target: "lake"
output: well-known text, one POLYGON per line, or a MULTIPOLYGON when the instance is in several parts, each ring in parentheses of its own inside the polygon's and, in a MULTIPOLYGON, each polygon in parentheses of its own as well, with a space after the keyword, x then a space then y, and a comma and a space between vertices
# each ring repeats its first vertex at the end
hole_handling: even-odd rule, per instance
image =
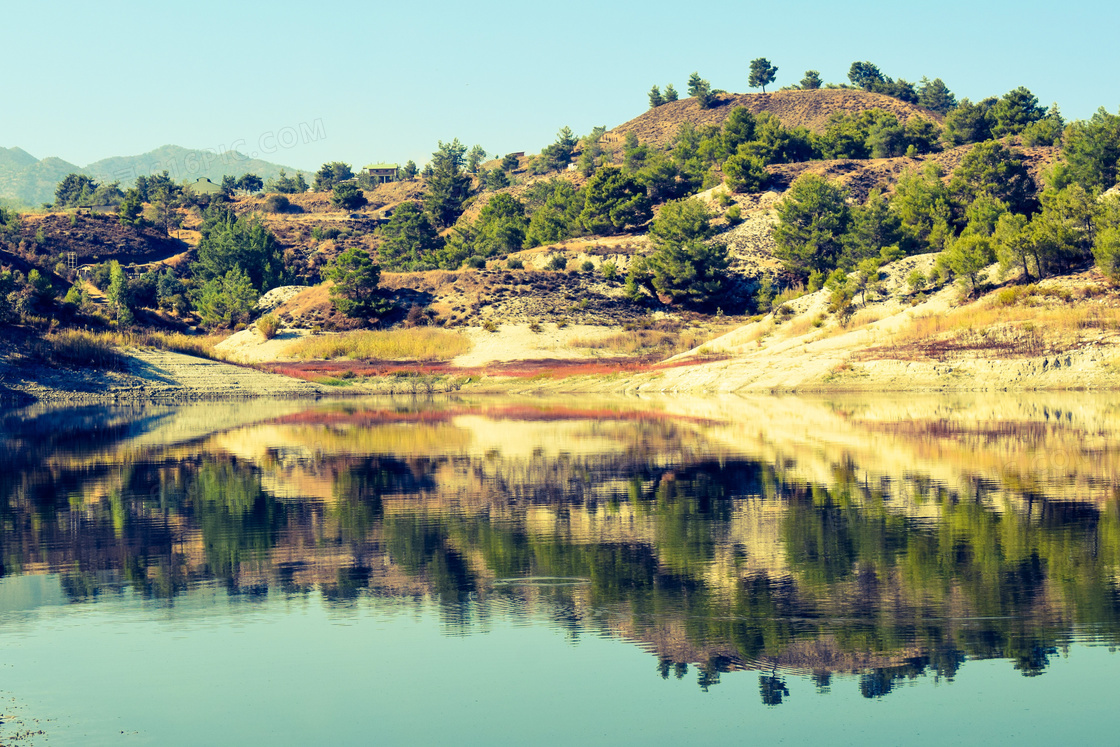
POLYGON ((461 744, 862 743, 1110 743, 1120 725, 1120 667, 1120 405, 1115 397, 1080 393, 937 395, 712 398, 390 399, 11 409, 0 417, 0 742, 44 745, 461 744))

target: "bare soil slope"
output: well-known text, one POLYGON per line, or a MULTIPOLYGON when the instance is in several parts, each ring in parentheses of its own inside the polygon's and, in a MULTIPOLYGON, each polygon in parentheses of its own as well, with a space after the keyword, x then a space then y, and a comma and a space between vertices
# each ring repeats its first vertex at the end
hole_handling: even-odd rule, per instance
POLYGON ((742 106, 757 114, 766 111, 776 115, 786 128, 804 127, 814 132, 822 132, 829 117, 835 112, 854 113, 876 108, 893 113, 903 122, 916 115, 941 123, 941 117, 934 112, 884 95, 857 90, 837 89, 823 89, 812 91, 780 91, 772 93, 738 94, 721 94, 709 109, 701 109, 695 98, 684 99, 657 107, 609 131, 604 137, 605 144, 621 144, 628 132, 634 132, 642 143, 662 147, 669 144, 683 122, 689 122, 697 127, 721 124, 735 107, 742 106))

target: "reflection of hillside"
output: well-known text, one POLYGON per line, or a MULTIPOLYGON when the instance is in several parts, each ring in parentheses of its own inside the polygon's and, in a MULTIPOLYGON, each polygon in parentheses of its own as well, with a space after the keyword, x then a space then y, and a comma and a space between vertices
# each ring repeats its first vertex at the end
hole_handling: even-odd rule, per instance
POLYGON ((539 415, 467 408, 400 410, 330 405, 239 426, 184 444, 98 450, 96 458, 27 460, 3 477, 3 573, 61 572, 66 593, 77 600, 125 587, 155 598, 176 598, 203 581, 219 580, 233 593, 321 591, 329 601, 377 596, 438 598, 450 627, 470 627, 496 610, 531 610, 578 630, 606 630, 639 642, 663 660, 667 672, 698 664, 706 687, 723 671, 750 668, 874 673, 861 687, 881 695, 895 678, 927 671, 950 673, 966 658, 1007 657, 1026 673, 1042 671, 1052 650, 1085 631, 1113 643, 1120 639, 1120 513, 1110 500, 1114 417, 1108 408, 1084 402, 1052 418, 1021 405, 1002 413, 977 404, 910 403, 903 414, 887 405, 778 399, 655 403, 647 415, 635 403, 589 418, 547 409, 539 415), (998 466, 1062 444, 1104 457, 1064 483, 1051 475, 1032 487, 1012 483, 998 466), (576 579, 568 586, 509 581, 527 577, 576 579))

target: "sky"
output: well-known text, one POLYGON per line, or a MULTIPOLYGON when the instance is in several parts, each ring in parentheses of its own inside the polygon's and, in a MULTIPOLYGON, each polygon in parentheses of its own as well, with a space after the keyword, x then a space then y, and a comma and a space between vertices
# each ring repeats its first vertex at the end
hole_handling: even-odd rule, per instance
POLYGON ((1120 58, 1114 52, 1120 5, 1095 0, 1067 5, 1020 0, 891 3, 790 0, 783 2, 569 2, 562 4, 341 1, 263 2, 26 2, 6 2, 0 37, 0 55, 5 73, 0 145, 21 147, 37 157, 57 156, 81 166, 109 156, 135 155, 166 144, 224 152, 231 150, 312 172, 326 161, 424 163, 442 140, 478 144, 491 153, 538 152, 565 124, 581 135, 598 125, 616 126, 646 111, 650 86, 672 83, 683 96, 689 74, 696 70, 717 89, 748 93, 749 60, 764 56, 779 68, 773 89, 798 82, 806 69, 817 69, 827 82, 845 82, 852 61, 872 61, 888 76, 910 80, 941 77, 957 96, 975 100, 1026 85, 1045 106, 1057 102, 1067 119, 1089 118, 1101 105, 1113 113, 1120 107, 1120 58))

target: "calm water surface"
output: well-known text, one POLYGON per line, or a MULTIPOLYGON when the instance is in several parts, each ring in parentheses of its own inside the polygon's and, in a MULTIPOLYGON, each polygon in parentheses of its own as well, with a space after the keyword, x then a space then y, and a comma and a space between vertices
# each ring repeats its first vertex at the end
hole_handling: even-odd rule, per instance
POLYGON ((336 403, 278 402, 7 411, 0 417, 0 742, 30 744, 271 744, 803 742, 856 743, 1112 743, 1120 726, 1120 661, 1113 651, 1120 638, 1120 408, 1110 396, 1028 395, 881 398, 390 400, 336 403))

